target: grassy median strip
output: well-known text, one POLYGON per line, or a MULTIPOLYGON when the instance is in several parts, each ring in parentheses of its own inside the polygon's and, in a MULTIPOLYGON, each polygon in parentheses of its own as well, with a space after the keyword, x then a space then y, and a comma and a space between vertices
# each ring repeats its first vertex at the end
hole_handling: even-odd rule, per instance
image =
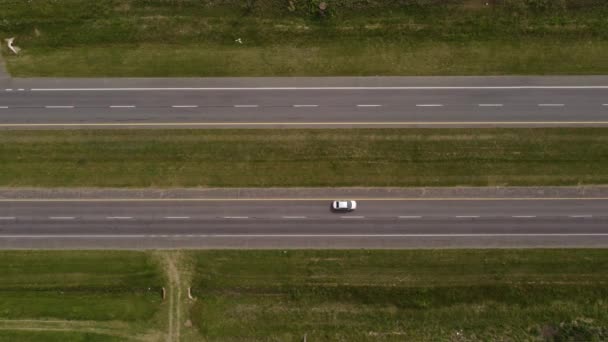
POLYGON ((83 341, 100 341, 138 339, 163 335, 157 326, 162 302, 161 291, 164 281, 161 269, 148 254, 139 252, 91 251, 50 252, 46 251, 1 251, 0 257, 0 341, 8 340, 83 341))
POLYGON ((608 184, 608 128, 567 128, 539 129, 379 129, 329 130, 90 130, 38 131, 7 131, 0 133, 0 186, 15 187, 31 186, 52 187, 271 187, 406 186, 449 186, 466 185, 475 186, 608 184))
POLYGON ((608 338, 608 272, 608 252, 601 250, 481 250, 476 251, 439 250, 435 251, 211 251, 198 253, 193 292, 200 297, 192 309, 192 321, 207 341, 268 340, 319 340, 354 341, 466 341, 489 340, 599 341, 608 338))
POLYGON ((18 57, 3 48, 9 70, 15 76, 209 76, 446 75, 551 74, 604 74, 608 72, 608 21, 608 4, 602 0, 572 0, 550 1, 524 0, 493 1, 477 0, 427 1, 400 0, 360 1, 326 1, 328 8, 322 15, 318 6, 321 1, 299 0, 230 0, 222 1, 200 0, 157 1, 117 0, 78 0, 60 1, 40 0, 34 1, 0 0, 2 11, 0 37, 17 37, 15 44, 23 49, 18 57))

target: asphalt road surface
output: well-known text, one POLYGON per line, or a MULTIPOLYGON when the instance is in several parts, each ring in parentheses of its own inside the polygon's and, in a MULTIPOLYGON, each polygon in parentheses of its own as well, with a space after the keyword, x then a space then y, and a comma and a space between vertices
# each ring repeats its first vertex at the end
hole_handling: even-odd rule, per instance
POLYGON ((608 247, 608 199, 427 200, 378 200, 360 201, 357 211, 346 213, 331 212, 329 201, 309 200, 126 200, 54 201, 44 200, 0 201, 0 247, 7 248, 266 248, 432 248, 458 247, 608 247))
POLYGON ((554 126, 608 126, 608 77, 515 77, 404 78, 231 79, 183 79, 43 80, 11 80, 0 89, 0 128, 89 127, 383 127, 554 126))

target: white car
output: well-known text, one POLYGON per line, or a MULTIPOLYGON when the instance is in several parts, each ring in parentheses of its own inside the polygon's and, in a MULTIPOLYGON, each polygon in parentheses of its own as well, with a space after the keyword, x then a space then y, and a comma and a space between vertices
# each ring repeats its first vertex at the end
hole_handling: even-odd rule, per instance
POLYGON ((353 211, 357 208, 357 204, 356 201, 350 200, 338 200, 332 202, 332 207, 331 205, 332 210, 337 211, 343 211, 347 212, 349 211, 353 211))

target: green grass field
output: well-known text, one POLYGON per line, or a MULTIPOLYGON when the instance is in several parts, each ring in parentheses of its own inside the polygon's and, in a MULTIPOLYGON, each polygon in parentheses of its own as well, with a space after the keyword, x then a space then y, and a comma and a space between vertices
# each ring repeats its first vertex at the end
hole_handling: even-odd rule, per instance
POLYGON ((608 130, 601 128, 567 128, 561 129, 366 129, 344 130, 113 130, 5 131, 0 136, 0 186, 16 187, 236 187, 443 186, 508 186, 608 184, 608 130))
POLYGON ((608 339, 608 252, 604 250, 432 250, 372 251, 368 250, 186 251, 121 252, 113 251, 0 251, 0 341, 174 341, 300 341, 306 334, 308 341, 476 341, 480 340, 601 341, 608 339), (161 298, 161 288, 166 289, 166 299, 161 298), (188 298, 189 287, 194 298, 188 298))
POLYGON ((0 38, 17 37, 16 45, 24 49, 18 57, 10 54, 5 46, 2 50, 9 69, 14 76, 256 76, 401 75, 489 75, 514 74, 608 74, 608 3, 601 0, 518 0, 492 1, 481 0, 393 1, 385 0, 365 1, 343 0, 328 1, 329 7, 323 17, 319 15, 318 0, 223 0, 181 0, 177 1, 95 0, 36 1, 0 0, 0 38))
POLYGON ((112 341, 133 339, 155 341, 164 332, 156 325, 163 322, 159 316, 163 309, 161 289, 164 285, 164 276, 161 268, 146 253, 134 252, 92 252, 0 251, 0 337, 0 341, 112 341))
POLYGON ((197 252, 193 284, 195 296, 200 297, 191 310, 192 321, 207 341, 301 341, 305 335, 309 341, 599 341, 608 339, 608 252, 601 250, 482 250, 474 251, 437 250, 435 251, 219 251, 197 252))

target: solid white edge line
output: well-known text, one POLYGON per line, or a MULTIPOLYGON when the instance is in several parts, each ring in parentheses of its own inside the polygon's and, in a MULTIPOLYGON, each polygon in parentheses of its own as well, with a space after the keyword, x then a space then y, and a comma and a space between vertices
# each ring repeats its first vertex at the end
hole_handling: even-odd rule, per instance
POLYGON ((482 90, 486 89, 491 90, 515 90, 538 89, 608 89, 608 84, 601 86, 402 86, 358 87, 168 87, 164 88, 152 87, 127 87, 105 88, 32 88, 29 90, 34 92, 53 91, 262 91, 275 90, 279 91, 286 90, 482 90))
POLYGON ((0 234, 0 238, 21 238, 25 239, 46 238, 89 238, 93 239, 100 238, 155 238, 159 237, 172 238, 192 237, 205 238, 304 238, 401 238, 435 238, 450 237, 457 238, 462 237, 466 238, 483 237, 608 237, 608 233, 557 233, 553 234, 549 233, 524 233, 508 234, 504 233, 490 234, 485 234, 482 233, 478 234, 161 234, 120 234, 104 235, 100 234, 82 235, 76 234, 54 235, 49 234, 31 235, 4 235, 0 234))

